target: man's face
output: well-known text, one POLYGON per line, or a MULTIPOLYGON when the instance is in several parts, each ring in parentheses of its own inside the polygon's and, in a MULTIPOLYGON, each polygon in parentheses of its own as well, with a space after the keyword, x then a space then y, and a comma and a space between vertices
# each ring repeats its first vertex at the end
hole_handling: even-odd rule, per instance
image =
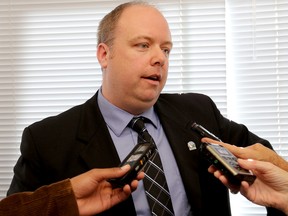
POLYGON ((100 63, 104 69, 103 74, 103 79, 102 88, 104 97, 116 106, 133 114, 139 114, 154 105, 167 80, 168 63, 169 53, 172 48, 171 36, 169 28, 167 23, 163 16, 155 9, 147 6, 133 6, 126 9, 121 16, 116 29, 113 44, 106 53, 105 64, 100 63))

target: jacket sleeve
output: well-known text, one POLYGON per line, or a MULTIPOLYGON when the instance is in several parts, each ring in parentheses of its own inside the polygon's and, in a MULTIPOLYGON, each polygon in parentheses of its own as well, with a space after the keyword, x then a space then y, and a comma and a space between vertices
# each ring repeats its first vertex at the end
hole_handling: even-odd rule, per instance
POLYGON ((40 161, 41 161, 38 155, 38 151, 35 145, 35 142, 32 135, 29 127, 26 127, 23 132, 20 148, 21 154, 14 168, 14 175, 11 183, 9 188, 7 192, 7 196, 11 195, 15 193, 29 191, 34 191, 38 188, 44 185, 48 185, 55 182, 46 182, 42 173, 44 169, 41 168, 40 161))
POLYGON ((0 201, 0 215, 11 216, 17 215, 28 216, 40 215, 47 216, 52 216, 65 215, 74 216, 79 215, 79 213, 74 193, 69 179, 67 179, 47 186, 43 186, 33 192, 23 192, 14 194, 5 198, 0 201))

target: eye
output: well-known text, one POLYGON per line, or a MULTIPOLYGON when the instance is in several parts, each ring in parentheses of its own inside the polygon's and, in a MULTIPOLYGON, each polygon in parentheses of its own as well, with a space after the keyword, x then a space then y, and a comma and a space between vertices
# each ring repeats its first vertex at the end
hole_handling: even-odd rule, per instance
POLYGON ((140 43, 136 45, 138 47, 142 49, 146 49, 150 47, 149 46, 147 43, 140 43))
POLYGON ((170 53, 171 50, 167 48, 168 49, 164 48, 166 49, 162 49, 166 56, 168 57, 170 53))

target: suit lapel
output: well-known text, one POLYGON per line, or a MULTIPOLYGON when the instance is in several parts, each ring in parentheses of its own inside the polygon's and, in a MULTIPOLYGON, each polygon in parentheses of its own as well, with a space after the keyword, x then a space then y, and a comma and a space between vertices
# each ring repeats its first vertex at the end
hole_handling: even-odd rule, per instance
POLYGON ((190 160, 193 164, 196 158, 198 158, 198 153, 197 149, 199 149, 200 143, 199 136, 191 130, 191 126, 194 120, 187 118, 189 117, 178 109, 174 109, 173 102, 171 101, 168 103, 160 98, 156 104, 155 109, 160 120, 163 128, 168 139, 172 149, 176 157, 180 156, 179 160, 185 156, 189 157, 192 154, 194 157, 190 160), (195 143, 195 149, 190 151, 187 144, 191 142, 195 143))
MULTIPOLYGON (((77 134, 77 141, 81 145, 83 145, 83 150, 79 153, 80 157, 89 169, 98 168, 103 168, 116 167, 120 164, 120 160, 113 142, 102 115, 98 106, 97 99, 98 91, 93 97, 84 103, 82 107, 82 111, 80 119, 79 128, 77 134)), ((120 211, 123 215, 132 216, 137 215, 135 209, 131 195, 129 198, 121 203, 121 205, 117 205, 98 215, 118 215, 120 211)))
POLYGON ((78 139, 85 144, 85 146, 80 154, 83 161, 87 164, 89 168, 98 168, 115 167, 119 165, 120 161, 117 152, 102 115, 99 109, 97 101, 98 91, 95 95, 84 104, 81 116, 81 121, 79 126, 78 135, 78 139))

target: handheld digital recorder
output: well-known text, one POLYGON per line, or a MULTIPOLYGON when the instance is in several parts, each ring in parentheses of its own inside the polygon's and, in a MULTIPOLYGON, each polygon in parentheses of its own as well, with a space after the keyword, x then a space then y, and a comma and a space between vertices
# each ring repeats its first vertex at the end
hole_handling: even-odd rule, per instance
POLYGON ((119 178, 110 179, 109 182, 115 187, 122 187, 126 184, 130 184, 137 176, 138 172, 142 170, 144 167, 147 161, 151 158, 154 153, 156 148, 155 144, 153 144, 149 142, 143 142, 145 143, 140 143, 135 146, 124 160, 120 163, 119 167, 121 167, 127 164, 129 164, 131 168, 130 169, 125 175, 119 178))
MULTIPOLYGON (((230 183, 234 184, 239 185, 243 180, 249 182, 247 183, 252 184, 256 178, 250 170, 247 170, 240 167, 237 161, 237 157, 232 154, 229 150, 222 146, 218 144, 214 143, 202 143, 201 150, 202 154, 207 160, 224 174, 228 179, 230 183)), ((222 141, 221 140, 202 126, 194 122, 191 127, 191 128, 199 133, 203 137, 207 137, 218 141, 222 141)))

